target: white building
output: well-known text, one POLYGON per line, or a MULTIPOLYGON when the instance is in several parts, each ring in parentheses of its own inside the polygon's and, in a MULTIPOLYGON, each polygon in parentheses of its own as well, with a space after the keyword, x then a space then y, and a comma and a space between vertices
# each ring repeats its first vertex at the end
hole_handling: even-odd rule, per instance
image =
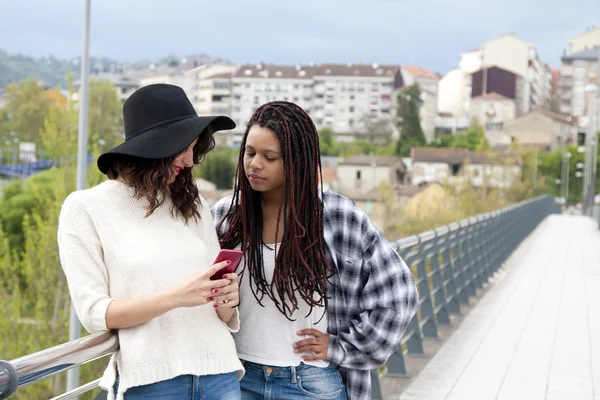
POLYGON ((464 91, 466 89, 465 84, 465 73, 460 69, 455 69, 450 71, 440 79, 438 86, 438 113, 443 114, 449 114, 455 116, 464 115, 466 108, 466 97, 464 91))
POLYGON ((592 26, 583 33, 572 38, 568 40, 567 48, 565 52, 565 56, 568 56, 572 54, 582 52, 586 50, 595 48, 596 47, 600 47, 600 27, 592 26))
POLYGON ((254 111, 261 105, 269 101, 282 100, 296 103, 307 111, 318 128, 330 128, 335 132, 337 141, 350 141, 360 137, 369 138, 377 137, 380 132, 374 133, 369 129, 382 129, 381 137, 394 135, 395 95, 403 85, 399 67, 393 66, 338 64, 326 64, 319 66, 291 66, 261 64, 240 66, 232 77, 232 87, 231 114, 237 125, 234 142, 239 142, 249 120, 254 111))
POLYGON ((562 58, 562 63, 558 85, 557 94, 559 101, 559 112, 577 117, 585 116, 587 107, 585 88, 590 83, 597 82, 600 75, 600 45, 598 47, 568 54, 562 58))
POLYGON ((352 198, 357 195, 366 193, 374 189, 378 188, 380 183, 384 182, 389 185, 394 186, 405 184, 406 167, 400 157, 358 155, 346 158, 343 162, 339 163, 337 167, 337 177, 340 192, 352 198))
POLYGON ((182 72, 169 72, 163 74, 151 75, 140 78, 140 87, 142 87, 154 84, 169 84, 178 86, 182 88, 192 103, 194 103, 194 97, 196 90, 195 91, 196 86, 195 77, 190 75, 186 75, 182 72))
POLYGON ((507 34, 486 42, 482 44, 480 49, 482 61, 482 68, 487 68, 495 66, 511 72, 524 78, 526 83, 524 86, 524 107, 523 112, 527 112, 533 109, 540 108, 545 109, 549 108, 551 99, 552 83, 551 70, 548 64, 544 62, 540 59, 535 46, 518 38, 515 34, 507 34))
POLYGON ((203 115, 230 115, 231 97, 231 90, 230 81, 234 73, 238 69, 235 65, 224 63, 207 64, 185 71, 182 75, 187 78, 193 83, 191 89, 190 98, 198 114, 203 115))
POLYGON ((500 150, 505 150, 509 148, 511 143, 510 137, 505 134, 505 124, 514 120, 517 116, 517 102, 513 99, 492 92, 484 95, 473 98, 471 104, 470 116, 472 120, 474 119, 484 126, 485 132, 485 136, 492 148, 500 150))
POLYGON ((420 185, 428 183, 437 182, 452 184, 458 184, 467 183, 476 187, 499 188, 507 188, 520 179, 521 169, 521 161, 519 157, 504 153, 481 153, 462 148, 448 148, 419 147, 411 149, 412 166, 411 175, 411 181, 413 185, 420 185))
POLYGON ((317 71, 317 67, 307 66, 290 66, 260 64, 256 65, 240 65, 231 78, 231 115, 237 126, 234 132, 234 145, 239 144, 251 116, 258 107, 267 102, 278 100, 294 102, 310 113, 312 111, 313 77, 317 71))
POLYGON ((399 89, 403 87, 402 75, 399 67, 391 65, 333 64, 323 64, 317 70, 313 78, 314 84, 314 106, 311 114, 318 128, 330 128, 335 132, 337 141, 351 141, 361 137, 372 140, 380 134, 385 137, 382 141, 398 136, 394 125, 395 109, 395 98, 399 89), (375 125, 383 132, 369 132, 375 125))
MULTIPOLYGON (((464 118, 469 118, 472 98, 485 94, 490 93, 484 85, 478 87, 479 93, 473 92, 473 75, 480 74, 487 75, 488 70, 495 67, 509 72, 519 77, 518 92, 513 96, 517 103, 517 111, 520 116, 534 109, 550 109, 552 94, 552 72, 550 66, 539 58, 535 46, 518 38, 515 34, 506 34, 481 44, 479 48, 462 53, 460 58, 459 69, 463 74, 453 70, 440 84, 440 93, 438 97, 441 107, 437 109, 441 113, 449 113, 464 118)), ((478 78, 482 81, 488 81, 489 79, 478 78)))

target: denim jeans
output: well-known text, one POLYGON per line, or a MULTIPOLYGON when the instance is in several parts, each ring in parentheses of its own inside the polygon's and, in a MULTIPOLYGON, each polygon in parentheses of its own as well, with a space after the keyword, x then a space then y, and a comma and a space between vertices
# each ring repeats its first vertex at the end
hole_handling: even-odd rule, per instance
POLYGON ((342 381, 339 371, 335 367, 321 368, 302 364, 295 367, 285 367, 269 366, 243 361, 246 372, 240 383, 243 400, 289 400, 310 399, 347 400, 345 386, 342 381))
MULTIPOLYGON (((139 400, 143 399, 154 400, 217 400, 241 400, 240 387, 236 371, 231 373, 201 376, 183 375, 167 380, 141 386, 134 387, 127 389, 124 395, 124 400, 139 400)), ((114 387, 115 395, 117 392, 119 381, 118 374, 114 387)))

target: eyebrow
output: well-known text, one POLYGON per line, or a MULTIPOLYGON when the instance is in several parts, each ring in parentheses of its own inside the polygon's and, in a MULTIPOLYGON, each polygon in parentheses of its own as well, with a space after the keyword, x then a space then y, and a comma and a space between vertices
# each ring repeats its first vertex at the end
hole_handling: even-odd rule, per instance
MULTIPOLYGON (((281 155, 281 153, 277 151, 270 149, 265 149, 264 152, 268 152, 273 153, 280 155, 281 155)), ((253 146, 249 145, 244 146, 248 149, 250 149, 256 151, 253 146)))

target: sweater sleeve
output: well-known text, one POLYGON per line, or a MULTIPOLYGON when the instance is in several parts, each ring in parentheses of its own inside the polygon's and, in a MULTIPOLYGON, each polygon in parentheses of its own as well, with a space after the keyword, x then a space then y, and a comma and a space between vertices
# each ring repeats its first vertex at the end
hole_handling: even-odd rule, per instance
MULTIPOLYGON (((218 254, 221 249, 215 226, 208 203, 201 197, 201 201, 202 209, 201 213, 202 223, 204 227, 206 242, 206 244, 211 262, 216 259, 218 254)), ((239 312, 237 307, 235 307, 233 317, 225 324, 230 331, 235 333, 239 331, 240 325, 239 312)))
POLYGON ((78 316, 83 326, 89 333, 93 333, 107 330, 106 321, 106 311, 112 299, 109 295, 108 272, 103 260, 103 254, 102 247, 91 218, 80 198, 79 193, 75 192, 66 199, 62 207, 59 219, 58 234, 58 241, 60 261, 66 277, 72 301, 78 316))

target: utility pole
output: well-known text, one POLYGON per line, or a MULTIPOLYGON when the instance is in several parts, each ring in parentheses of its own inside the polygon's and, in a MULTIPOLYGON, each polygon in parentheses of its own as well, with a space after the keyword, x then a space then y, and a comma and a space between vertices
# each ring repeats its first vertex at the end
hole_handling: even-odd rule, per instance
MULTIPOLYGON (((76 189, 79 190, 85 189, 87 179, 88 137, 88 111, 89 89, 89 47, 90 25, 90 16, 91 0, 84 0, 84 22, 83 51, 81 63, 81 86, 79 112, 77 164, 76 181, 76 189)), ((81 325, 73 305, 71 301, 70 315, 69 336, 70 341, 80 338, 81 325)), ((71 391, 79 386, 79 367, 71 368, 67 373, 67 391, 71 391)))

